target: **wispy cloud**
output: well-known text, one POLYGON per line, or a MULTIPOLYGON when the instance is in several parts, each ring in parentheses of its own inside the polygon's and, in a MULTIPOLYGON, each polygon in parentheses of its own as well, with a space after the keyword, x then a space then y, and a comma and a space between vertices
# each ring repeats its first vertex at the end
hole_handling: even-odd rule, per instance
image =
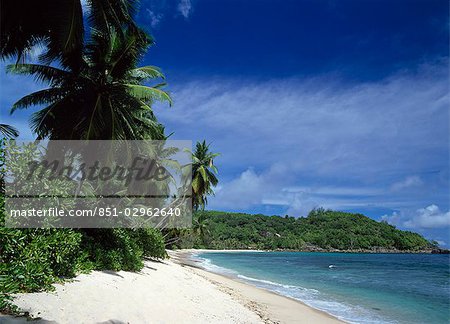
POLYGON ((180 0, 177 7, 178 10, 184 18, 188 19, 192 11, 192 4, 190 0, 180 0))
POLYGON ((447 77, 442 65, 423 67, 419 72, 398 74, 377 83, 350 84, 326 77, 304 80, 296 79, 272 80, 260 82, 234 79, 202 79, 172 88, 175 104, 174 109, 169 111, 157 109, 157 113, 177 138, 206 139, 213 142, 213 149, 223 153, 217 162, 220 170, 221 189, 211 201, 210 208, 257 209, 269 204, 275 204, 296 215, 305 215, 309 209, 318 205, 339 209, 373 208, 392 209, 418 208, 432 201, 444 206, 448 203, 448 104, 447 77))
POLYGON ((193 4, 191 0, 167 0, 163 1, 157 0, 144 0, 142 3, 141 17, 142 17, 144 21, 148 22, 152 28, 159 28, 164 22, 172 18, 178 18, 182 17, 187 20, 192 14, 193 10, 193 4))
POLYGON ((156 27, 157 27, 163 18, 164 17, 162 13, 157 13, 147 8, 146 10, 148 18, 149 18, 151 27, 155 28, 156 27))
POLYGON ((419 187, 423 185, 423 183, 422 179, 418 176, 409 176, 404 179, 400 181, 396 182, 392 184, 391 189, 393 191, 399 191, 410 188, 419 187))

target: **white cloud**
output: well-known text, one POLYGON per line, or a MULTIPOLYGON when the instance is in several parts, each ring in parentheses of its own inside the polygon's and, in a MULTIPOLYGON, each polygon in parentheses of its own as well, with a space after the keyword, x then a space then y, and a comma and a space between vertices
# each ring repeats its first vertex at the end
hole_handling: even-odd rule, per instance
POLYGON ((155 28, 155 27, 159 25, 159 24, 163 18, 164 17, 162 13, 157 13, 147 8, 146 10, 148 17, 150 20, 151 27, 155 28))
POLYGON ((435 228, 446 227, 450 226, 450 211, 446 212, 442 212, 439 207, 433 204, 421 209, 417 210, 417 214, 411 219, 405 222, 405 227, 418 228, 435 228))
POLYGON ((446 189, 449 185, 448 178, 440 175, 448 171, 448 104, 447 77, 441 65, 437 67, 427 67, 418 73, 397 75, 380 82, 357 84, 346 84, 325 76, 313 79, 282 79, 263 81, 213 79, 192 81, 171 89, 175 103, 171 110, 155 108, 156 113, 170 131, 175 130, 174 138, 198 140, 206 139, 221 156, 217 159, 222 187, 215 198, 210 199, 210 208, 257 208, 262 205, 280 206, 297 215, 304 215, 307 209, 319 205, 326 208, 343 209, 372 208, 415 209, 431 200, 441 205, 447 203, 446 189), (430 181, 429 170, 439 173, 440 183, 430 181), (404 179, 393 184, 393 179, 404 179), (406 188, 417 188, 413 192, 406 188))
POLYGON ((184 18, 188 19, 192 11, 192 4, 190 0, 180 0, 177 7, 178 10, 184 18))
POLYGON ((436 240, 436 241, 439 245, 439 246, 443 247, 447 246, 447 245, 446 241, 440 240, 436 240))
POLYGON ((381 220, 386 222, 392 225, 398 226, 398 225, 402 224, 402 216, 399 212, 395 211, 390 215, 388 215, 386 214, 381 217, 381 220))
POLYGON ((441 211, 437 205, 433 204, 423 208, 418 209, 414 212, 395 212, 390 215, 385 215, 381 218, 391 224, 396 225, 403 226, 408 228, 421 229, 446 228, 450 226, 450 211, 445 212, 441 211))
POLYGON ((191 0, 168 0, 164 1, 156 0, 148 0, 143 3, 143 6, 146 10, 141 12, 145 13, 145 19, 149 22, 152 28, 156 28, 160 26, 166 18, 169 18, 173 16, 180 16, 180 15, 186 19, 188 19, 192 13, 193 7, 191 0))
POLYGON ((442 205, 448 203, 445 192, 448 187, 448 177, 442 177, 448 170, 448 106, 449 100, 447 77, 440 65, 436 67, 427 67, 417 73, 396 75, 380 82, 357 84, 340 83, 336 78, 322 77, 308 80, 294 79, 282 79, 262 81, 208 78, 190 82, 171 88, 175 104, 172 110, 155 108, 156 112, 169 131, 175 130, 174 138, 213 141, 212 149, 222 153, 217 160, 221 179, 222 190, 211 202, 211 208, 241 208, 269 204, 295 209, 299 206, 319 204, 324 207, 340 209, 366 207, 400 209, 421 207, 430 200, 442 205), (429 172, 438 174, 440 184, 430 181, 429 172), (420 190, 398 190, 413 187, 420 190), (251 179, 262 186, 253 186, 251 179), (395 184, 395 178, 403 180, 395 184))
POLYGON ((282 189, 286 192, 308 192, 314 195, 319 196, 373 196, 380 195, 384 190, 377 188, 366 187, 334 186, 307 187, 306 186, 302 187, 294 186, 296 187, 289 187, 282 189))
POLYGON ((256 205, 260 205, 263 201, 270 204, 268 201, 274 198, 272 195, 274 191, 277 187, 276 183, 276 172, 270 170, 263 174, 257 174, 251 167, 243 172, 236 178, 228 182, 221 184, 220 190, 216 190, 216 196, 214 199, 216 206, 224 208, 238 208, 245 209, 256 205))
POLYGON ((285 214, 293 216, 307 216, 310 211, 315 208, 320 207, 324 207, 306 194, 300 193, 301 194, 296 194, 291 201, 287 210, 285 214))
POLYGON ((175 102, 174 109, 157 111, 163 121, 177 131, 176 136, 197 139, 208 136, 223 153, 221 159, 227 166, 243 166, 267 167, 282 160, 294 169, 321 175, 330 175, 351 178, 364 176, 374 181, 395 174, 416 174, 417 168, 438 169, 443 167, 442 159, 435 158, 437 153, 446 151, 448 147, 448 103, 447 82, 445 74, 430 77, 429 72, 417 75, 393 77, 382 82, 356 85, 346 85, 325 77, 312 80, 289 79, 258 82, 243 80, 206 79, 188 83, 171 89, 175 102), (422 127, 416 127, 419 120, 422 127))
POLYGON ((415 187, 419 187, 423 185, 423 183, 422 179, 418 176, 408 176, 403 180, 396 182, 391 186, 391 190, 394 191, 399 191, 410 188, 415 187))
POLYGON ((263 172, 257 173, 252 167, 246 170, 233 179, 222 183, 216 191, 216 196, 211 199, 210 207, 218 209, 247 209, 257 207, 262 205, 276 206, 280 207, 284 210, 283 214, 288 214, 292 216, 306 216, 313 208, 320 207, 336 209, 359 207, 366 207, 371 204, 366 201, 351 201, 353 200, 370 197, 374 199, 380 199, 381 190, 362 187, 336 186, 332 187, 326 186, 288 186, 294 182, 297 181, 295 177, 291 178, 288 176, 290 170, 285 164, 277 163, 263 172))

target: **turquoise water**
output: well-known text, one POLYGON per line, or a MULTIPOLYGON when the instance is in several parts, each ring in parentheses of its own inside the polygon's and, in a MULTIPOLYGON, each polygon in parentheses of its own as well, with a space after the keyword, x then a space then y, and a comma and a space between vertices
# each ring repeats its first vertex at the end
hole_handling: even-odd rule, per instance
POLYGON ((327 312, 349 322, 360 323, 450 323, 449 255, 413 254, 362 254, 287 252, 250 252, 214 253, 200 253, 195 257, 201 261, 204 267, 212 271, 234 276, 248 283, 300 300, 313 307, 327 312))

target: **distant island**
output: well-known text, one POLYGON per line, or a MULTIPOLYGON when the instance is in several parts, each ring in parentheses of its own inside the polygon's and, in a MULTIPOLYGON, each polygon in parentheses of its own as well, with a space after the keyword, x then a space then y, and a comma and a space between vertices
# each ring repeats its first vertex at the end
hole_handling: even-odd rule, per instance
POLYGON ((198 235, 183 235, 180 240, 173 244, 172 248, 236 249, 280 250, 328 252, 410 253, 448 253, 448 250, 440 249, 436 241, 429 241, 419 234, 409 231, 400 230, 384 221, 379 222, 363 215, 322 209, 313 209, 306 217, 295 218, 290 216, 286 217, 216 211, 199 211, 194 216, 194 231, 198 235))

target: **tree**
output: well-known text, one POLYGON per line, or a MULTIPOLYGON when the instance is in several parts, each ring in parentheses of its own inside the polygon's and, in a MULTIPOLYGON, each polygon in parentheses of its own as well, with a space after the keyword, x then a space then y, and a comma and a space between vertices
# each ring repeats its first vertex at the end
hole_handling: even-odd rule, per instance
POLYGON ((193 231, 199 238, 203 244, 205 244, 205 240, 206 234, 210 233, 209 232, 208 227, 208 223, 207 214, 203 212, 201 212, 196 214, 193 219, 193 231))
POLYGON ((215 158, 221 154, 209 152, 209 146, 211 146, 204 141, 202 142, 197 142, 195 152, 191 152, 192 158, 192 201, 194 210, 198 210, 199 208, 204 209, 207 203, 207 196, 214 194, 213 188, 218 184, 218 180, 215 174, 218 172, 213 163, 215 158))
MULTIPOLYGON (((1 0, 0 5, 0 58, 16 57, 18 62, 31 51, 35 45, 42 45, 46 50, 40 57, 48 63, 56 58, 63 67, 71 66, 72 70, 76 68, 73 64, 82 52, 85 26, 84 27, 83 10, 80 0, 42 0, 38 1, 20 0, 1 0)), ((137 28, 131 16, 135 10, 134 6, 137 1, 129 0, 86 0, 86 21, 92 24, 98 30, 105 32, 112 26, 116 31, 120 31, 124 26, 130 29, 137 28)))
POLYGON ((161 83, 151 87, 141 84, 145 81, 156 78, 164 78, 162 72, 155 66, 135 67, 138 61, 153 42, 151 38, 141 30, 133 29, 122 30, 123 36, 113 30, 107 33, 93 29, 90 42, 83 51, 81 66, 76 69, 71 68, 64 69, 46 65, 32 64, 14 64, 7 67, 8 72, 34 76, 39 81, 47 82, 51 88, 38 91, 23 97, 14 104, 11 111, 37 105, 47 105, 43 109, 33 114, 31 121, 32 130, 38 135, 38 139, 47 138, 54 140, 61 139, 140 139, 149 137, 153 139, 164 139, 163 128, 157 121, 150 106, 156 100, 171 102, 170 96, 160 88, 165 84, 161 83))

